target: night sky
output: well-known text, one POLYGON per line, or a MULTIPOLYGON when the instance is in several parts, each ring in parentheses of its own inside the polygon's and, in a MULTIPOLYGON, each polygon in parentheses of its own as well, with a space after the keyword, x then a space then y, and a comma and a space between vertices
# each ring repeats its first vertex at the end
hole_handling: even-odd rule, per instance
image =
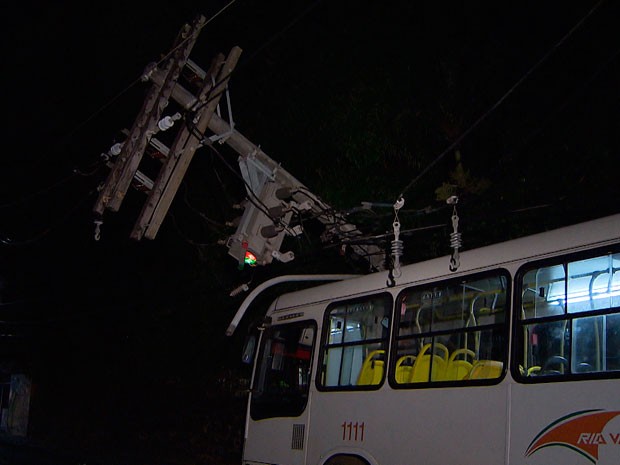
MULTIPOLYGON (((404 189, 408 213, 401 217, 403 230, 444 225, 406 238, 407 261, 448 254, 449 211, 437 196, 439 186, 456 185, 465 249, 617 212, 620 118, 619 3, 611 1, 552 2, 442 2, 241 1, 170 2, 167 6, 97 3, 69 5, 26 1, 2 6, 3 152, 0 158, 0 376, 23 371, 31 376, 36 389, 32 402, 31 436, 38 440, 73 444, 102 456, 114 454, 136 464, 159 444, 159 457, 176 457, 176 463, 209 463, 208 456, 234 462, 239 452, 205 450, 215 430, 232 429, 218 442, 236 444, 242 406, 230 386, 248 374, 238 361, 244 328, 232 339, 223 334, 241 299, 228 297, 233 287, 251 280, 252 286, 281 273, 359 271, 359 263, 319 244, 320 231, 309 224, 308 237, 292 245, 298 259, 291 263, 243 271, 217 242, 234 232, 224 224, 236 216, 232 205, 243 200, 243 185, 229 167, 207 149, 199 150, 156 240, 131 241, 129 234, 146 196, 131 188, 118 213, 105 212, 99 241, 94 240, 93 205, 108 171, 99 155, 121 139, 121 130, 132 125, 149 86, 138 79, 146 66, 168 52, 181 26, 201 14, 212 19, 202 31, 190 58, 206 69, 214 56, 239 45, 244 51, 229 84, 236 128, 324 200, 343 212, 369 201, 393 204, 404 189), (465 176, 455 178, 457 149, 465 176), (217 410, 223 398, 232 399, 230 411, 217 410), (186 442, 174 440, 182 430, 186 442)), ((349 217, 369 236, 388 232, 393 218, 389 209, 349 217)), ((223 145, 220 152, 236 167, 237 154, 223 145)))

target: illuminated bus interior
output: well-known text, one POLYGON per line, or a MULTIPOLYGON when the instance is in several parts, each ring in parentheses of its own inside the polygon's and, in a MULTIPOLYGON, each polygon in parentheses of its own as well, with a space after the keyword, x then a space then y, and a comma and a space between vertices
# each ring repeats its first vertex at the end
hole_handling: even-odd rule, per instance
POLYGON ((323 359, 320 386, 324 388, 351 388, 367 386, 378 386, 382 381, 385 374, 387 343, 390 325, 390 317, 392 310, 392 298, 387 294, 383 294, 335 305, 327 311, 325 326, 330 329, 323 351, 323 359))
POLYGON ((520 339, 520 349, 518 353, 519 370, 525 378, 588 374, 620 370, 620 253, 602 255, 594 258, 530 268, 522 275, 521 286, 520 317, 518 323, 518 335, 520 339))
POLYGON ((397 306, 400 310, 397 315, 396 353, 393 371, 393 382, 397 385, 412 385, 416 383, 457 382, 478 379, 499 378, 503 371, 506 359, 505 341, 506 337, 508 278, 502 271, 491 274, 407 289, 399 297, 397 306))

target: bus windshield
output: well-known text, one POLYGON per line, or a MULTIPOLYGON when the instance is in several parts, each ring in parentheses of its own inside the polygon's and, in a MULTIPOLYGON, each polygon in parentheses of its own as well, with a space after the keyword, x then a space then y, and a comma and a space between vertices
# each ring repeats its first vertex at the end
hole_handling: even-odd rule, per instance
POLYGON ((268 327, 264 332, 257 366, 250 410, 252 418, 256 420, 278 416, 299 416, 305 408, 307 402, 311 367, 312 354, 315 337, 315 322, 298 323, 268 327))

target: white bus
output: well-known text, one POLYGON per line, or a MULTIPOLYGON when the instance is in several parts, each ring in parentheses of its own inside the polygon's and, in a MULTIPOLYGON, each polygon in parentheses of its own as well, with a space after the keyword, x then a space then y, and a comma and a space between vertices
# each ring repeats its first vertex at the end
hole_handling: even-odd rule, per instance
POLYGON ((448 256, 404 267, 395 287, 386 286, 387 271, 346 279, 280 296, 269 308, 259 332, 245 430, 243 464, 309 465, 561 465, 620 464, 620 214, 462 253, 458 272, 450 272, 448 256))

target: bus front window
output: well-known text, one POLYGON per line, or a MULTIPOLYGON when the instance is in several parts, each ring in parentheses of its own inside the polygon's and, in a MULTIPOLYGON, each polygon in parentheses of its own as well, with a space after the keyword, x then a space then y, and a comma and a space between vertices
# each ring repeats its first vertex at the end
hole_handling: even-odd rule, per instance
POLYGON ((256 369, 250 409, 251 416, 255 420, 283 416, 287 417, 298 416, 302 413, 306 406, 311 373, 311 366, 312 354, 315 336, 315 326, 313 322, 305 322, 271 327, 266 329, 263 335, 259 356, 256 369))

